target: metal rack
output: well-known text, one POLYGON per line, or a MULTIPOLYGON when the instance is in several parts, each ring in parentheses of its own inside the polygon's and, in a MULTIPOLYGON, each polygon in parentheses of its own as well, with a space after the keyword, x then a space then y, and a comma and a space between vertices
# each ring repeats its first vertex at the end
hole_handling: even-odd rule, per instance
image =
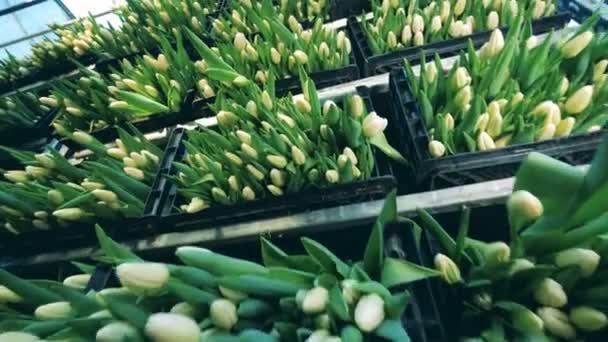
MULTIPOLYGON (((201 227, 201 229, 185 232, 173 232, 125 242, 136 253, 155 249, 176 247, 182 245, 200 245, 235 242, 256 239, 263 234, 274 234, 278 235, 320 231, 330 226, 334 229, 345 229, 354 225, 372 222, 380 212, 383 200, 346 205, 301 213, 235 224, 226 224, 214 227, 201 227)), ((399 213, 404 216, 413 216, 417 208, 424 208, 434 213, 449 211, 466 204, 472 207, 503 203, 512 190, 514 178, 493 181, 417 194, 399 196, 397 200, 399 213)), ((21 258, 8 258, 0 259, 0 267, 24 266, 49 263, 54 263, 88 258, 99 251, 93 246, 50 253, 43 253, 21 258)))
MULTIPOLYGON (((175 247, 188 244, 197 245, 227 244, 257 239, 259 235, 268 234, 277 235, 311 233, 322 231, 329 228, 337 230, 372 222, 376 218, 382 207, 383 200, 345 205, 300 213, 284 215, 241 223, 224 224, 212 227, 203 227, 185 232, 174 232, 149 236, 145 238, 122 242, 131 248, 135 253, 175 247)), ((409 195, 398 196, 398 212, 404 216, 414 216, 417 208, 424 208, 433 213, 447 212, 465 205, 472 207, 487 206, 504 203, 505 198, 511 193, 514 181, 513 177, 504 179, 409 195)), ((29 266, 34 265, 56 263, 89 258, 98 252, 96 245, 54 252, 44 253, 16 258, 8 257, 0 258, 0 267, 29 266)), ((389 73, 369 77, 319 90, 319 98, 323 100, 341 97, 345 95, 355 93, 358 86, 367 86, 375 92, 384 92, 388 91, 389 73)), ((187 125, 179 125, 191 129, 199 125, 209 126, 217 124, 215 118, 204 118, 187 125)), ((153 140, 166 138, 169 129, 147 135, 153 140)), ((448 58, 444 60, 445 68, 453 64, 453 59, 448 58)), ((577 26, 577 22, 571 22, 568 26, 577 26)), ((418 72, 419 68, 415 67, 413 71, 418 72)))

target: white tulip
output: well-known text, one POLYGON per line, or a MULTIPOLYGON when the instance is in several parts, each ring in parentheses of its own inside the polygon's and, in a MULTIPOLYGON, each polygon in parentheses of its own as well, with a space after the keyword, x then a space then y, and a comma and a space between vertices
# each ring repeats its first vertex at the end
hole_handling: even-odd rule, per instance
POLYGON ((196 322, 190 318, 179 314, 165 313, 156 313, 149 317, 145 327, 145 334, 154 342, 172 342, 176 341, 185 342, 199 342, 200 338, 200 330, 196 322))

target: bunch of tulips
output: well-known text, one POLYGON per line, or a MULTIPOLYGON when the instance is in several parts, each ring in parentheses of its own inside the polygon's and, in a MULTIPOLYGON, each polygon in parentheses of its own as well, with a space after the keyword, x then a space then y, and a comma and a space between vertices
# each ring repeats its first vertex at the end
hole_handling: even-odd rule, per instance
POLYGON ((510 228, 510 243, 499 241, 488 243, 467 237, 469 229, 469 210, 463 214, 456 238, 452 238, 427 212, 419 211, 420 222, 435 240, 440 249, 434 258, 434 263, 451 298, 452 308, 446 308, 446 317, 450 317, 453 326, 463 328, 454 333, 468 341, 523 340, 554 341, 575 340, 600 340, 608 325, 605 293, 607 285, 606 271, 608 220, 608 204, 605 193, 608 188, 608 179, 604 171, 608 161, 608 139, 599 149, 589 169, 585 171, 537 153, 531 153, 516 175, 515 188, 506 205, 510 228), (454 320, 454 308, 461 308, 458 319, 454 320))
POLYGON ((103 253, 101 259, 114 265, 121 286, 83 293, 91 279, 92 266, 75 263, 83 273, 68 277, 62 283, 51 281, 27 281, 0 269, 0 298, 5 318, 0 326, 0 341, 30 341, 64 339, 75 341, 152 341, 157 342, 244 341, 372 341, 379 337, 389 341, 409 341, 401 321, 410 297, 402 285, 428 274, 437 275, 437 271, 413 265, 406 261, 385 256, 383 249, 384 225, 397 219, 394 192, 387 201, 372 231, 363 256, 352 261, 344 261, 320 243, 308 238, 301 239, 306 254, 289 255, 270 241, 262 238, 261 245, 263 264, 219 254, 207 249, 191 246, 179 247, 175 254, 180 263, 147 262, 112 240, 98 227, 97 233, 103 253))
POLYGON ((50 108, 40 103, 37 96, 32 92, 24 92, 0 98, 0 130, 6 131, 12 128, 23 127, 33 127, 40 118, 48 112, 50 108))
POLYGON ((489 31, 513 25, 518 15, 524 15, 536 19, 554 14, 556 10, 556 1, 534 0, 521 1, 511 0, 459 0, 455 1, 441 0, 432 1, 404 0, 373 0, 373 15, 372 19, 361 18, 362 25, 367 35, 369 44, 374 54, 381 54, 402 49, 413 46, 422 46, 427 44, 470 35, 475 32, 489 31))
POLYGON ((5 181, 0 182, 0 200, 5 228, 12 233, 16 234, 34 229, 44 230, 60 227, 66 227, 75 222, 88 222, 102 220, 116 220, 128 217, 138 217, 142 215, 146 200, 157 172, 162 151, 131 126, 129 131, 118 128, 119 139, 108 147, 86 133, 79 131, 68 134, 70 138, 93 153, 85 159, 68 159, 57 151, 50 149, 42 153, 26 152, 3 147, 26 167, 21 170, 10 170, 4 172, 5 181))
POLYGON ((313 82, 305 74, 303 64, 299 65, 303 95, 280 98, 274 96, 274 78, 269 79, 264 90, 252 81, 239 73, 220 58, 193 33, 190 33, 192 43, 207 64, 206 77, 222 86, 213 109, 216 113, 219 129, 204 129, 199 132, 190 132, 185 142, 188 152, 186 163, 175 163, 178 173, 173 179, 178 185, 180 193, 192 201, 183 205, 182 210, 193 213, 214 205, 227 205, 242 201, 295 192, 308 188, 368 179, 371 175, 374 164, 372 145, 376 146, 394 159, 404 159, 401 155, 389 145, 383 132, 389 122, 374 112, 368 112, 361 97, 357 95, 345 98, 341 107, 332 101, 320 102, 313 82))
POLYGON ((495 30, 486 44, 477 52, 470 42, 468 50, 460 54, 450 69, 444 71, 442 61, 437 55, 432 62, 423 61, 423 67, 419 76, 415 76, 412 68, 406 61, 405 72, 409 77, 411 90, 418 101, 421 115, 429 135, 429 152, 434 157, 466 152, 491 150, 509 145, 539 141, 600 130, 608 119, 605 108, 608 97, 607 66, 608 36, 603 33, 594 33, 591 28, 597 19, 595 15, 574 31, 553 40, 554 34, 541 41, 531 34, 528 25, 522 25, 522 17, 510 30, 505 40, 500 30, 495 30))

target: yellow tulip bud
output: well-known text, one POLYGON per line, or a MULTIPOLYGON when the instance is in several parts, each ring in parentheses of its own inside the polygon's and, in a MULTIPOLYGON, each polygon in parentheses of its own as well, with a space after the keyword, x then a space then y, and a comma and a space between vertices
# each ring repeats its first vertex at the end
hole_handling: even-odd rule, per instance
POLYGON ((582 112, 590 105, 593 94, 593 86, 589 85, 580 88, 567 99, 564 105, 565 111, 569 114, 579 114, 582 112))
POLYGON ((571 39, 566 43, 562 46, 561 51, 564 58, 569 59, 573 58, 579 55, 581 51, 586 48, 593 38, 593 33, 590 31, 586 31, 582 33, 571 39))

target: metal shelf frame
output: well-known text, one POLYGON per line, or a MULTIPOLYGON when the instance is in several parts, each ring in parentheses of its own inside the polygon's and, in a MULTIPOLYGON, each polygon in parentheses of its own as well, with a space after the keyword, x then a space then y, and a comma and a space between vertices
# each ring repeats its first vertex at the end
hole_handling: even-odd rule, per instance
MULTIPOLYGON (((304 234, 322 231, 328 229, 336 230, 349 228, 353 226, 373 222, 382 208, 383 200, 346 205, 252 221, 243 223, 227 224, 184 232, 175 232, 124 242, 128 246, 136 253, 160 249, 173 248, 185 245, 213 245, 235 243, 257 239, 262 235, 304 234)), ((475 207, 502 204, 513 189, 514 178, 505 179, 422 193, 399 196, 397 202, 400 215, 413 217, 417 208, 424 208, 433 213, 440 213, 457 209, 464 205, 475 207)), ((0 267, 19 267, 31 265, 49 264, 89 258, 99 252, 95 246, 45 253, 19 258, 0 258, 0 267)))

